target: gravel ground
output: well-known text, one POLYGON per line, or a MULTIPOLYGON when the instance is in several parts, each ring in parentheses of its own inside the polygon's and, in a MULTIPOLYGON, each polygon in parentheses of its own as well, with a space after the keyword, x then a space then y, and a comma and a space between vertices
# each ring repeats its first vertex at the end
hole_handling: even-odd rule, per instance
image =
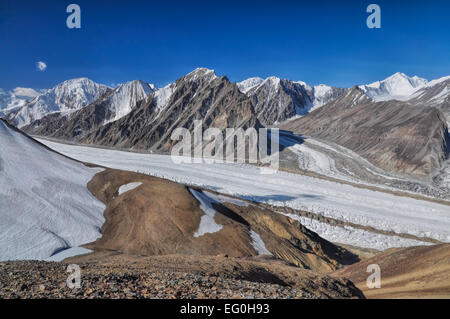
POLYGON ((159 298, 169 299, 178 298, 271 298, 318 298, 308 292, 286 286, 205 275, 184 273, 168 271, 147 272, 143 269, 130 269, 126 266, 112 269, 101 265, 85 264, 80 264, 81 272, 81 287, 71 289, 67 287, 66 281, 70 273, 65 273, 68 264, 36 261, 0 262, 0 298, 159 298))

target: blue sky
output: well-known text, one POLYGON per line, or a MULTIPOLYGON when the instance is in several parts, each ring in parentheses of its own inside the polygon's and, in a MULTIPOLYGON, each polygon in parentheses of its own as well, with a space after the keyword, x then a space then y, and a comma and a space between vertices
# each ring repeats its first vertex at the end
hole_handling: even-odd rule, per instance
POLYGON ((301 80, 313 85, 321 83, 346 87, 382 79, 398 71, 431 79, 450 74, 450 1, 302 1, 298 0, 256 1, 175 1, 83 1, 79 0, 63 1, 32 1, 0 0, 0 88, 9 89, 19 86, 38 88, 49 88, 66 79, 85 76, 108 85, 135 79, 140 79, 162 86, 200 66, 215 69, 218 75, 226 75, 234 82, 253 76, 265 77, 273 75, 294 80, 301 80), (382 29, 368 29, 366 25, 366 6, 375 2, 381 6, 382 29), (67 29, 66 24, 66 6, 75 2, 81 6, 81 29, 67 29), (40 71, 35 67, 38 60, 47 63, 47 69, 40 71))

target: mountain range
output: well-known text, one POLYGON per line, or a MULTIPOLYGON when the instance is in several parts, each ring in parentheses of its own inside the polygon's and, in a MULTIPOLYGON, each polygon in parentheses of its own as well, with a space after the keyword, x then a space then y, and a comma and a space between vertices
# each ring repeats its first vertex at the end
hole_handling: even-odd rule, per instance
POLYGON ((312 112, 306 116, 289 122, 283 125, 283 129, 300 134, 314 137, 339 144, 357 153, 385 171, 402 173, 419 177, 424 177, 436 171, 447 158, 450 151, 450 140, 447 126, 444 116, 437 108, 411 104, 397 100, 376 102, 365 95, 362 89, 354 86, 349 92, 323 107, 312 112))
POLYGON ((410 77, 402 73, 397 73, 381 81, 349 88, 341 88, 324 85, 310 86, 304 82, 270 77, 265 79, 254 77, 235 84, 225 76, 217 76, 213 70, 199 68, 161 89, 140 80, 124 83, 113 89, 84 78, 69 80, 28 100, 23 100, 20 105, 13 108, 8 104, 2 104, 5 119, 30 134, 85 144, 92 144, 140 150, 169 151, 172 145, 171 134, 176 127, 184 127, 192 131, 194 120, 203 120, 203 128, 250 127, 279 127, 303 135, 316 137, 336 143, 350 149, 384 170, 417 176, 426 176, 437 170, 448 157, 449 149, 448 124, 450 120, 450 76, 430 81, 416 76, 410 77))

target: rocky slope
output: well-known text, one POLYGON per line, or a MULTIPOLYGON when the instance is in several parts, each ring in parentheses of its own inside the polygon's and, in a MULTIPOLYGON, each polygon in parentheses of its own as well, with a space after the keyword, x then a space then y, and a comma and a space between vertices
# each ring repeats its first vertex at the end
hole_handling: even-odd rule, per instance
POLYGON ((402 173, 418 177, 425 177, 438 169, 443 161, 448 158, 450 147, 450 140, 445 119, 440 111, 431 107, 415 106, 408 103, 394 100, 390 101, 374 102, 364 94, 362 90, 355 87, 345 95, 302 118, 290 122, 282 127, 284 129, 334 142, 352 150, 367 159, 373 164, 387 171, 402 173))
POLYGON ((266 298, 285 299, 300 298, 304 299, 345 298, 364 298, 363 294, 349 280, 331 277, 292 267, 282 263, 260 259, 250 259, 203 256, 184 256, 178 255, 151 257, 136 256, 107 252, 103 252, 72 258, 62 263, 28 261, 0 263, 0 298, 128 298, 154 298, 163 299, 186 298, 191 299, 266 298), (77 263, 81 269, 81 288, 69 289, 66 284, 68 263, 77 263))
POLYGON ((408 101, 408 103, 418 106, 434 107, 440 110, 444 115, 446 119, 447 125, 450 125, 450 77, 447 77, 428 82, 425 86, 415 92, 408 101))
POLYGON ((306 114, 312 107, 312 104, 305 87, 300 84, 288 80, 284 80, 274 77, 269 77, 256 87, 253 88, 246 93, 250 98, 261 121, 266 125, 270 125, 274 123, 282 122, 289 118, 298 115, 306 114))
POLYGON ((391 249, 366 260, 360 262, 337 271, 332 275, 340 277, 344 276, 350 279, 370 298, 450 298, 450 244, 439 244, 441 245, 412 247, 400 249, 391 249), (376 264, 380 266, 381 272, 381 288, 373 289, 369 289, 366 284, 367 276, 368 278, 367 267, 369 264, 376 264))
POLYGON ((263 81, 261 78, 251 78, 238 83, 239 89, 250 98, 260 121, 267 126, 283 122, 293 117, 307 114, 311 109, 319 107, 327 102, 336 98, 343 94, 347 90, 339 88, 331 87, 324 85, 312 87, 303 82, 296 82, 275 77, 269 77, 263 81))
POLYGON ((135 173, 107 170, 98 174, 88 185, 93 194, 107 205, 105 215, 106 221, 102 228, 102 237, 85 247, 95 250, 111 250, 143 255, 162 255, 173 254, 196 255, 227 255, 237 257, 246 257, 267 254, 303 268, 322 272, 326 272, 357 261, 356 257, 347 251, 328 242, 290 218, 260 207, 230 200, 218 199, 214 194, 157 178, 135 173), (119 188, 130 183, 140 183, 136 189, 120 194, 119 188))

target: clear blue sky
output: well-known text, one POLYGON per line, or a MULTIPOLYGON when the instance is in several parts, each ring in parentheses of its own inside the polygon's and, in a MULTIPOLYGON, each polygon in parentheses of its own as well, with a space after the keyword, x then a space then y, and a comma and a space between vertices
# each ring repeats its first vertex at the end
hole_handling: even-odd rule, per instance
POLYGON ((141 79, 162 86, 200 66, 215 69, 218 75, 226 75, 234 82, 253 76, 265 77, 273 75, 314 84, 323 83, 346 87, 382 79, 397 71, 432 79, 450 74, 450 1, 378 1, 287 1, 283 0, 269 1, 213 1, 131 1, 86 1, 82 0, 34 1, 0 0, 0 88, 9 89, 19 86, 38 88, 49 88, 66 79, 85 76, 104 84, 120 83, 128 80, 141 79), (366 28, 366 6, 374 2, 381 6, 382 29, 366 28), (66 5, 77 2, 81 7, 81 29, 67 29, 66 24, 66 5), (36 61, 44 61, 48 66, 45 71, 37 71, 36 61))

